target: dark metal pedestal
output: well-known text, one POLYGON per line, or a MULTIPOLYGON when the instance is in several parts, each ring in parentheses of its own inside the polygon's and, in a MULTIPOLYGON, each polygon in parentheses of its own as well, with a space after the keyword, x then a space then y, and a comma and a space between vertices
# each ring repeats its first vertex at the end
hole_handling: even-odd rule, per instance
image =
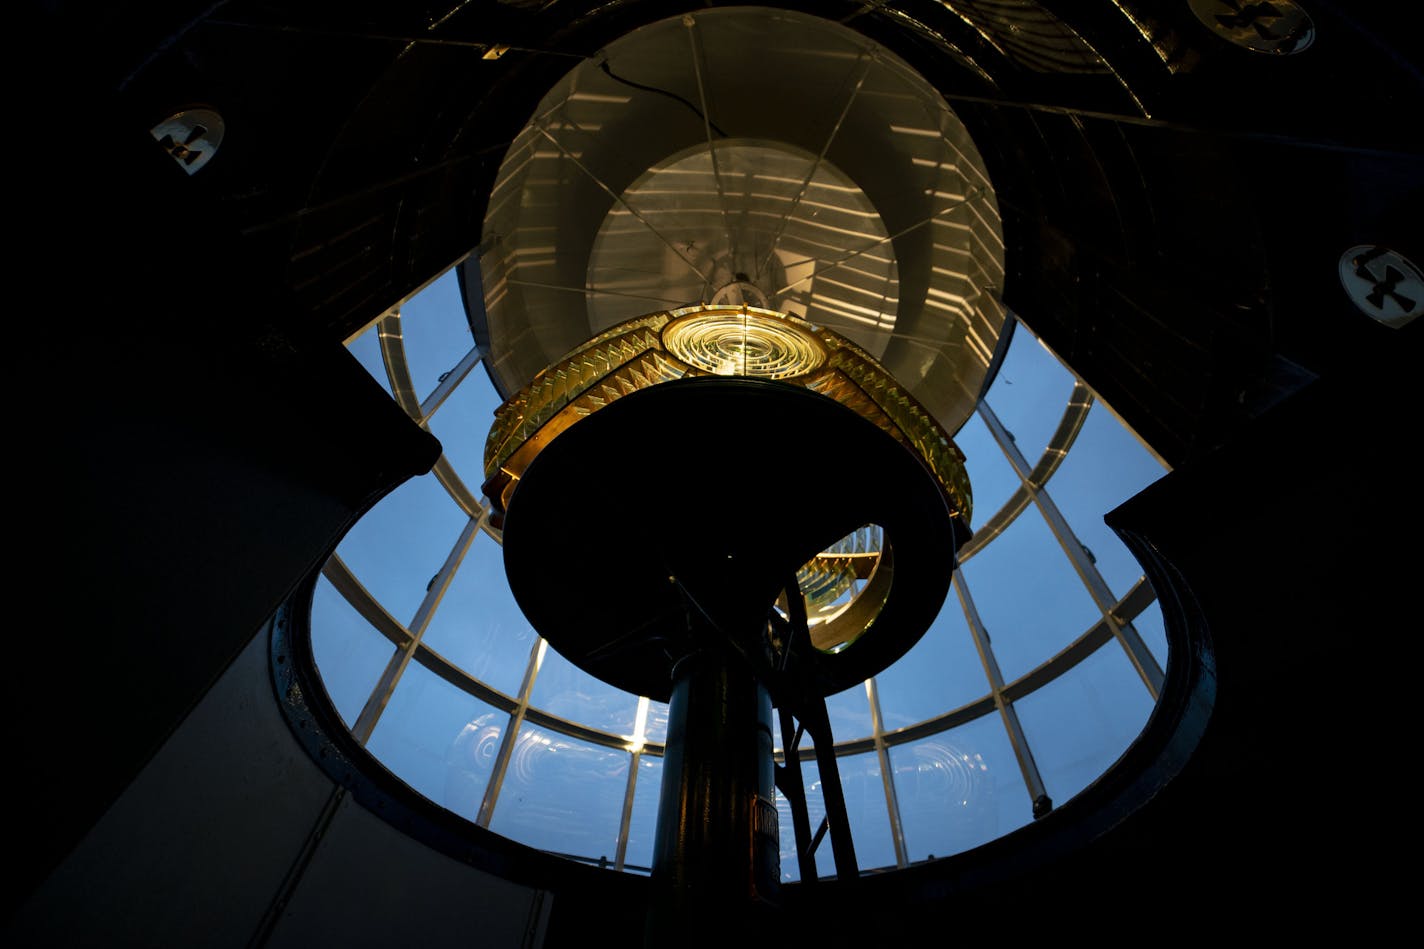
POLYGON ((687 656, 675 666, 652 869, 652 899, 645 936, 646 947, 700 945, 752 938, 767 931, 778 902, 780 870, 775 796, 771 704, 768 692, 744 664, 721 652, 710 648, 687 656))
POLYGON ((512 593, 534 628, 575 665, 615 687, 671 703, 645 940, 647 947, 759 946, 780 929, 777 775, 791 812, 802 882, 815 885, 814 847, 829 833, 839 878, 853 879, 857 871, 823 698, 867 679, 907 652, 930 625, 943 602, 966 525, 952 516, 943 489, 923 462, 893 435, 835 400, 793 385, 760 379, 705 377, 667 382, 620 398, 557 435, 526 468, 504 516, 503 554, 512 593), (818 649, 811 639, 796 572, 830 545, 867 524, 882 528, 891 582, 859 637, 837 649, 818 649), (809 824, 797 748, 802 732, 814 741, 827 818, 816 831, 809 824), (772 696, 778 706, 788 762, 778 770, 772 752, 772 696), (783 596, 788 616, 774 609, 783 596))

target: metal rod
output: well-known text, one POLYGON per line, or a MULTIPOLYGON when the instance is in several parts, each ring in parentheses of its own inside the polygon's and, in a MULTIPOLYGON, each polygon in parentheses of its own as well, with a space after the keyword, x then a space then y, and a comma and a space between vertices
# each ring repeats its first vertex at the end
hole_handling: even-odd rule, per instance
MULTIPOLYGON (((794 750, 799 743, 803 726, 798 723, 795 727, 795 736, 783 753, 783 763, 778 772, 778 785, 782 790, 792 814, 793 833, 800 877, 803 883, 812 884, 819 878, 814 859, 804 781, 800 761, 794 750)), ((778 710, 783 743, 787 743, 787 736, 792 730, 793 717, 789 709, 781 706, 778 710)))
POLYGON ((639 766, 641 755, 641 751, 634 751, 631 755, 630 768, 625 790, 625 797, 621 815, 615 854, 614 870, 622 871, 624 867, 639 766))
POLYGON ((1021 771, 1036 816, 1039 816, 1040 802, 1051 802, 1022 727, 1011 701, 1005 696, 1003 677, 994 655, 989 637, 971 597, 962 573, 956 570, 952 578, 952 584, 958 595, 985 672, 990 684, 995 706, 1005 727, 1021 771))
POLYGON ((506 278, 503 282, 512 285, 527 286, 566 292, 580 293, 586 296, 593 295, 602 295, 615 296, 677 306, 687 305, 688 301, 634 294, 605 289, 572 287, 541 282, 524 280, 512 278, 506 278))
POLYGON ((400 308, 394 308, 383 316, 377 326, 378 336, 383 363, 387 375, 393 398, 410 417, 419 420, 421 413, 420 402, 415 392, 404 349, 400 308))
POLYGON ((824 699, 818 696, 808 704, 805 723, 814 743, 826 817, 829 822, 833 854, 838 880, 855 880, 859 873, 843 789, 840 779, 833 738, 824 699))
POLYGON ((831 129, 815 160, 800 185, 798 192, 779 221, 776 229, 768 245, 766 256, 759 261, 755 270, 754 279, 759 279, 764 267, 771 259, 786 227, 801 202, 858 95, 868 74, 872 58, 867 51, 863 51, 857 61, 858 70, 852 90, 831 129))
POLYGON ((830 821, 828 815, 824 815, 822 820, 819 825, 806 850, 806 856, 813 858, 815 853, 824 837, 828 829, 830 821))
MULTIPOLYGON (((891 242, 919 228, 926 226, 942 216, 967 204, 979 195, 980 189, 976 187, 970 189, 963 199, 937 211, 925 218, 906 227, 895 233, 879 239, 864 247, 838 259, 830 266, 801 278, 775 291, 773 296, 778 296, 804 282, 838 268, 851 260, 887 243, 891 242)), ((826 257, 811 257, 792 262, 789 266, 796 266, 807 263, 822 263, 832 258, 826 257)))
POLYGON ((884 739, 884 729, 876 682, 873 677, 864 682, 872 718, 872 732, 884 788, 897 867, 905 867, 909 861, 898 804, 898 799, 887 745, 884 739))
POLYGON ((387 611, 352 573, 339 555, 334 553, 322 567, 322 574, 354 609, 382 635, 398 647, 403 646, 411 636, 406 628, 387 611))
MULTIPOLYGON (((726 195, 713 135, 702 67, 702 45, 696 18, 688 13, 682 17, 683 26, 687 27, 705 132, 724 229, 724 235, 730 259, 735 262, 736 255, 731 224, 726 202, 726 195)), ((709 268, 703 284, 703 299, 708 299, 711 288, 711 278, 715 268, 709 268)))
POLYGON ((391 659, 352 728, 352 735, 363 745, 369 740, 399 682, 416 651, 431 618, 476 534, 479 527, 475 519, 468 519, 448 554, 444 563, 431 582, 422 601, 408 627, 409 638, 391 659))
POLYGON ((516 742, 528 708, 532 691, 547 645, 543 638, 536 638, 531 650, 529 659, 519 693, 519 703, 510 716, 509 722, 500 744, 489 782, 476 817, 476 824, 481 827, 488 828, 516 742))
POLYGON ((620 195, 616 193, 555 138, 542 121, 536 126, 539 132, 543 135, 570 161, 641 223, 656 237, 672 250, 677 257, 702 280, 705 287, 707 278, 695 264, 665 236, 643 215, 620 195))
POLYGON ((433 391, 420 403, 418 421, 425 422, 434 414, 484 356, 477 346, 466 353, 457 364, 442 377, 433 391))
POLYGON ((1045 488, 1031 481, 1032 472, 1024 456, 988 403, 981 400, 978 410, 987 427, 1042 513, 1049 527, 1155 702, 1160 694, 1164 679, 1163 672, 1155 657, 1130 622, 1119 621, 1113 614, 1117 599, 1045 488))

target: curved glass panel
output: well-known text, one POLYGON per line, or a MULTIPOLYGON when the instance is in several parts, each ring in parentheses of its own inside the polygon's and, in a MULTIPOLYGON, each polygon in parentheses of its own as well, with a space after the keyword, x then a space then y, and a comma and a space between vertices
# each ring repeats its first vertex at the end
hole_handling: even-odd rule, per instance
POLYGON ((374 323, 346 345, 347 349, 379 384, 389 393, 391 390, 388 376, 385 370, 380 345, 378 331, 374 323))
POLYGON ((546 650, 531 696, 531 704, 545 711, 597 729, 631 737, 634 731, 638 697, 602 682, 575 666, 551 647, 546 650))
POLYGON ((457 268, 452 267, 401 307, 402 338, 416 399, 426 399, 439 383, 441 375, 453 369, 473 344, 459 289, 457 268))
POLYGON ((660 744, 666 741, 668 722, 669 707, 667 703, 652 701, 649 706, 644 728, 644 740, 647 742, 660 744))
POLYGON ((871 714, 865 685, 859 684, 826 698, 826 706, 833 733, 837 741, 842 741, 871 735, 873 731, 871 714))
POLYGON ((476 817, 489 780, 499 744, 509 716, 464 693, 415 663, 409 664, 366 746, 372 754, 399 778, 426 797, 473 821, 476 817))
POLYGON ((1166 634, 1160 606, 1155 602, 1132 620, 1133 626, 1141 636, 1161 666, 1165 669, 1168 661, 1168 648, 1166 634))
POLYGON ((1020 327, 985 398, 1012 437, 1032 468, 1048 445, 1067 404, 1075 382, 1073 377, 1051 353, 1020 327))
POLYGON ((972 487, 974 502, 971 528, 977 530, 999 511, 1021 485, 1021 481, 1006 457, 995 441, 977 412, 964 425, 955 436, 955 442, 965 454, 965 465, 972 487))
POLYGON ((424 633, 422 643, 479 680, 512 697, 517 695, 537 637, 515 602, 504 579, 501 547, 490 537, 482 532, 475 537, 424 633))
POLYGON ((1050 797, 1059 802, 1068 800, 1104 773, 1141 731, 1154 704, 1120 646, 1110 640, 1068 673, 1014 703, 1050 797))
POLYGON ((323 683, 334 706, 348 727, 353 726, 372 691, 396 651, 395 645, 367 622, 332 586, 324 577, 317 582, 313 597, 311 650, 323 683))
POLYGON ((398 622, 407 623, 415 616, 432 580, 438 572, 468 519, 432 474, 409 480, 389 494, 351 528, 336 550, 349 569, 398 622))
POLYGON ((663 763, 663 758, 644 755, 639 758, 623 868, 634 872, 647 871, 651 869, 656 826, 657 809, 660 798, 663 763))
POLYGON ((519 732, 490 827, 494 831, 542 850, 614 863, 630 758, 626 753, 603 748, 526 723, 519 732))
POLYGON ((1080 541, 1091 550, 1096 566, 1117 596, 1124 596, 1142 574, 1141 566, 1115 534, 1103 521, 1104 515, 1163 475, 1165 470, 1101 404, 1093 404, 1072 448, 1051 481, 1051 493, 1054 501, 1071 524, 1080 541))
POLYGON ((858 864, 862 871, 872 869, 896 866, 896 855, 892 835, 884 783, 877 753, 869 752, 862 754, 838 757, 837 763, 858 864))
POLYGON ((987 630, 1006 682, 1012 681, 1048 659, 1099 620, 1102 615, 1035 506, 1015 520, 1006 531, 960 568, 960 573, 987 630))
POLYGON ((988 714, 953 730, 890 749, 901 823, 910 861, 919 861, 952 855, 991 841, 1033 821, 1032 806, 1011 745, 998 714, 988 714))
POLYGON ((428 430, 440 440, 443 453, 461 479, 472 492, 478 495, 483 479, 483 434, 489 430, 496 408, 502 402, 482 366, 476 366, 428 420, 428 430))
POLYGON ((887 730, 904 727, 939 716, 987 694, 989 683, 957 596, 951 591, 933 625, 907 655, 876 677, 877 691, 883 722, 887 730))

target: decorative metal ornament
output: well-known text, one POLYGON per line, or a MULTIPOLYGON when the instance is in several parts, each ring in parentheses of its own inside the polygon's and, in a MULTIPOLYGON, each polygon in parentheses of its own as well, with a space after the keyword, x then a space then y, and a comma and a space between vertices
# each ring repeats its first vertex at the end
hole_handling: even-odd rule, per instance
POLYGON ((1407 258, 1388 248, 1372 245, 1355 245, 1342 254, 1338 266, 1339 277, 1347 295, 1359 310, 1378 322, 1393 328, 1403 327, 1424 312, 1424 274, 1407 258))
POLYGON ((1199 20, 1219 36, 1234 45, 1254 51, 1279 55, 1301 53, 1312 45, 1315 33, 1313 22, 1307 13, 1292 0, 1270 0, 1264 3, 1253 0, 1190 0, 1190 8, 1199 20))
POLYGON ((225 132, 225 125, 221 116, 214 110, 203 108, 195 108, 176 113, 154 126, 150 131, 153 137, 184 170, 187 174, 192 175, 206 166, 218 150, 225 132))

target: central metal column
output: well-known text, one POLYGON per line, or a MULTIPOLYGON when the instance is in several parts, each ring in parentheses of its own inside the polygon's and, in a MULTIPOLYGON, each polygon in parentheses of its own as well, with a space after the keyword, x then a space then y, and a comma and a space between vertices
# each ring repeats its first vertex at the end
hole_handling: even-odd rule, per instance
POLYGON ((780 869, 769 692, 744 665, 723 652, 705 649, 683 658, 674 668, 663 776, 652 865, 652 898, 644 940, 648 948, 723 943, 728 939, 752 939, 765 931, 778 904, 780 869))

